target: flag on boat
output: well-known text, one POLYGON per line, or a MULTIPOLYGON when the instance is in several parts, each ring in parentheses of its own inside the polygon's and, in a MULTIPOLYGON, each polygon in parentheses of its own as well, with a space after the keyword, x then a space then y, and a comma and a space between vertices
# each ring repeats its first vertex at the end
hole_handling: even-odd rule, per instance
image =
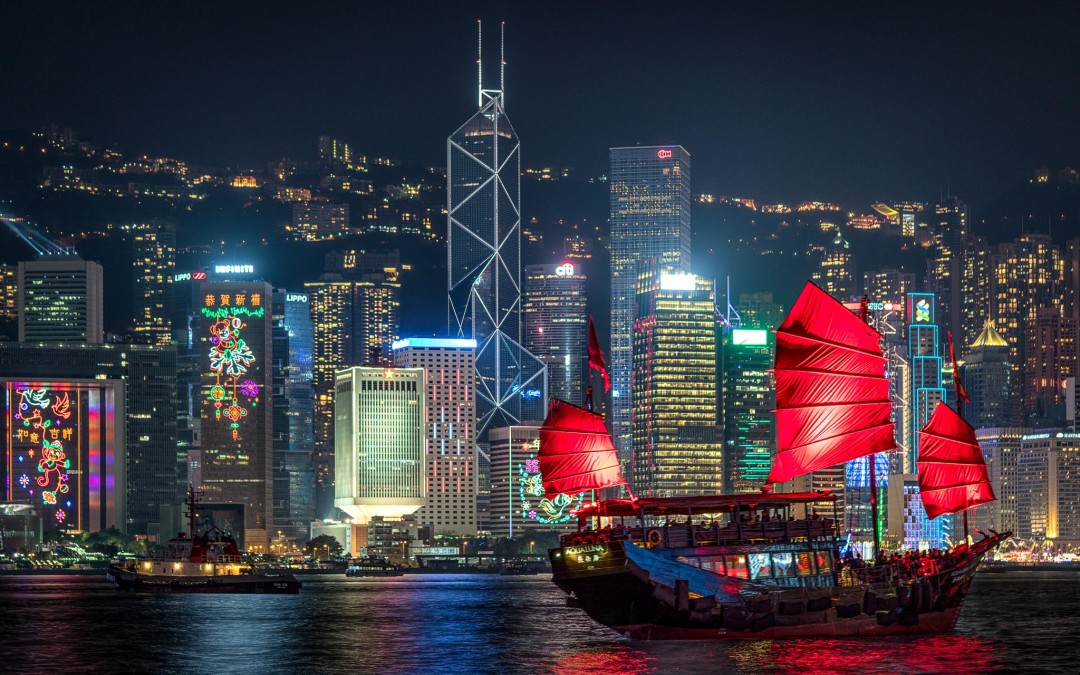
POLYGON ((775 363, 778 449, 767 482, 777 483, 861 457, 895 449, 888 384, 885 374, 886 360, 880 346, 881 335, 815 284, 809 281, 778 330, 775 363))
POLYGON ((922 500, 928 517, 932 519, 944 514, 959 512, 978 505, 996 500, 989 478, 987 468, 973 428, 945 403, 939 403, 928 422, 919 433, 918 480, 922 500))
POLYGON ((589 362, 589 367, 599 371, 604 381, 604 391, 608 393, 611 389, 611 382, 609 374, 606 368, 603 352, 600 346, 596 333, 592 315, 589 315, 589 322, 588 348, 589 362))
POLYGON ((572 495, 585 491, 626 484, 626 480, 622 477, 618 455, 602 417, 598 414, 558 399, 552 399, 546 420, 540 430, 540 448, 537 456, 545 494, 549 500, 561 493, 572 495))

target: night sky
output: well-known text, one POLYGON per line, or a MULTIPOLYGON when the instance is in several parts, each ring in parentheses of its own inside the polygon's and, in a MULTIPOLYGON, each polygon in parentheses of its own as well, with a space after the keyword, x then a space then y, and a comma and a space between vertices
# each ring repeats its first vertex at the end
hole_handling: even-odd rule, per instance
POLYGON ((258 168, 279 156, 312 157, 317 134, 341 136, 365 153, 395 156, 410 163, 445 164, 445 138, 475 110, 475 19, 484 18, 492 85, 496 80, 498 19, 507 20, 507 109, 522 140, 525 166, 564 165, 592 175, 606 171, 607 147, 638 143, 682 143, 693 155, 693 191, 779 200, 819 198, 862 202, 883 198, 933 198, 945 187, 976 205, 1028 177, 1036 166, 1080 165, 1080 38, 1080 3, 855 3, 589 3, 551 2, 455 3, 128 3, 20 3, 0 10, 0 129, 34 128, 50 122, 73 127, 91 142, 211 164, 258 168))

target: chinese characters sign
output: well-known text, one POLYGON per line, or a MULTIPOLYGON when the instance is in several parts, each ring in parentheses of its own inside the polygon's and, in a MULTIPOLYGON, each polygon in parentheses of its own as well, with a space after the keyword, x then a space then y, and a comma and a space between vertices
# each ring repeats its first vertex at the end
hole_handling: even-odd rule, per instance
POLYGON ((263 320, 265 313, 262 293, 232 292, 205 292, 201 310, 208 335, 208 359, 210 375, 213 379, 207 392, 215 421, 229 426, 232 440, 240 440, 240 431, 244 420, 260 402, 261 388, 257 381, 249 376, 249 370, 253 369, 259 357, 249 344, 247 337, 250 323, 263 320))

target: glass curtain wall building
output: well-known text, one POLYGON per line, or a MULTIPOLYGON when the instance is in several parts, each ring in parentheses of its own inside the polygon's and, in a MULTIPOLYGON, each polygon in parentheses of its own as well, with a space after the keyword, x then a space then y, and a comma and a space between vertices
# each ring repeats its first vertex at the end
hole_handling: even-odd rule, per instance
POLYGON ((612 381, 611 429, 622 460, 628 462, 632 454, 631 413, 631 376, 637 281, 642 262, 655 259, 664 268, 674 272, 690 273, 690 155, 682 146, 611 147, 609 180, 610 208, 609 220, 611 243, 611 343, 609 369, 612 381))
POLYGON ((588 315, 585 288, 586 278, 580 267, 570 261, 561 264, 531 265, 525 267, 524 327, 526 349, 546 364, 548 375, 548 392, 551 397, 577 404, 581 403, 584 395, 585 371, 587 361, 588 315))

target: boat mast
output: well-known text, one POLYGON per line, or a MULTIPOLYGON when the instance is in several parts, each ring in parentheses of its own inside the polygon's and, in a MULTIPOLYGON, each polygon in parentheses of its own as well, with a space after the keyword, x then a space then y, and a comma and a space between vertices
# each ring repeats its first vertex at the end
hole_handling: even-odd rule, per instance
MULTIPOLYGON (((880 523, 878 517, 877 498, 876 461, 876 453, 868 455, 870 494, 871 515, 873 531, 873 557, 876 563, 879 552, 880 530, 880 523)), ((869 323, 869 298, 865 294, 860 301, 860 319, 865 323, 869 323)))
POLYGON ((188 508, 186 515, 188 520, 189 530, 189 538, 193 540, 196 535, 196 507, 198 503, 198 497, 199 493, 194 489, 193 485, 189 484, 188 497, 185 503, 188 508))
MULTIPOLYGON (((956 359, 951 329, 947 334, 949 354, 953 371, 954 393, 955 391, 957 414, 963 420, 963 406, 968 397, 966 391, 963 386, 958 364, 956 359)), ((967 543, 969 536, 969 528, 968 513, 969 509, 964 509, 962 517, 963 523, 964 542, 967 543)))

